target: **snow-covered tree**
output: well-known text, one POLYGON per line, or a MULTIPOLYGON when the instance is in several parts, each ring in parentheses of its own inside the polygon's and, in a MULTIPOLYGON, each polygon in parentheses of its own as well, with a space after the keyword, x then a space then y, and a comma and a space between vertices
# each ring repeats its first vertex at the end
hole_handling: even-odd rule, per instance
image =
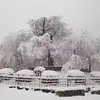
MULTIPOLYGON (((91 68, 95 69, 94 63, 97 63, 95 64, 99 63, 100 51, 100 41, 94 37, 92 37, 87 34, 82 34, 78 36, 72 34, 71 36, 67 37, 65 41, 59 46, 58 53, 60 56, 62 63, 63 64, 64 64, 70 60, 69 58, 70 58, 72 54, 78 55, 81 59, 83 63, 83 65, 82 69, 86 69, 87 71, 87 68, 89 72, 90 71, 93 69, 91 68)), ((100 65, 95 65, 98 66, 100 65)))
MULTIPOLYGON (((30 20, 29 24, 31 28, 30 31, 24 31, 22 30, 14 33, 10 35, 5 38, 3 43, 0 46, 0 67, 10 67, 16 70, 16 71, 20 69, 29 68, 33 66, 57 66, 55 67, 66 65, 66 66, 70 66, 71 64, 71 68, 88 68, 88 71, 91 71, 94 62, 100 64, 100 38, 94 38, 83 32, 82 33, 81 35, 77 36, 75 36, 67 26, 61 19, 60 17, 56 16, 52 16, 47 18, 45 17, 43 17, 36 20, 30 20), (83 66, 80 65, 82 64, 83 66), (70 61, 70 65, 69 63, 70 61)), ((65 68, 67 71, 66 67, 63 67, 65 71, 65 68)))
POLYGON ((43 64, 43 62, 42 64, 43 60, 45 60, 48 56, 48 50, 52 49, 52 45, 50 41, 50 38, 48 37, 50 37, 48 33, 44 34, 44 35, 40 37, 36 36, 33 36, 32 39, 31 37, 29 42, 25 42, 21 43, 21 44, 18 49, 24 57, 25 55, 29 58, 31 58, 34 66, 39 65, 39 66, 43 64), (37 60, 39 61, 36 61, 37 60))
POLYGON ((96 42, 96 38, 94 38, 90 36, 83 34, 80 38, 80 42, 78 43, 76 47, 77 47, 79 43, 79 47, 76 49, 75 49, 77 53, 82 59, 86 60, 87 58, 88 66, 88 70, 90 73, 92 69, 92 65, 96 59, 96 61, 99 61, 98 47, 98 44, 96 42))
POLYGON ((91 71, 92 64, 93 64, 95 60, 98 61, 99 61, 99 52, 100 48, 98 47, 99 45, 97 42, 99 41, 95 40, 97 39, 90 36, 87 34, 83 34, 79 36, 74 36, 76 37, 72 38, 71 42, 72 40, 71 46, 74 54, 76 54, 80 56, 84 63, 87 59, 88 64, 87 67, 88 67, 88 71, 91 71))
POLYGON ((65 74, 66 74, 68 70, 71 70, 72 66, 71 62, 70 61, 66 63, 62 66, 61 72, 65 74))
POLYGON ((74 54, 70 57, 71 69, 79 69, 79 71, 82 67, 83 63, 80 57, 80 56, 74 54))
MULTIPOLYGON (((68 28, 64 27, 66 26, 64 22, 60 20, 62 19, 61 18, 57 16, 53 16, 49 18, 43 17, 36 20, 33 20, 33 19, 29 21, 30 26, 33 32, 36 36, 41 36, 47 33, 48 33, 50 37, 51 43, 53 43, 54 44, 55 42, 57 46, 59 43, 60 42, 67 36, 71 34, 71 32, 68 28)), ((52 56, 51 51, 52 50, 48 49, 48 66, 54 66, 54 60, 52 56)))
POLYGON ((83 64, 83 63, 81 59, 78 55, 73 54, 70 58, 70 61, 69 61, 62 66, 62 70, 60 70, 64 73, 67 73, 67 71, 72 69, 76 69, 80 70, 82 68, 83 64))
POLYGON ((62 38, 67 36, 71 34, 71 31, 65 26, 67 26, 61 19, 61 17, 57 16, 52 16, 48 18, 44 17, 42 17, 36 20, 31 19, 30 21, 29 19, 29 24, 32 30, 35 35, 40 36, 44 35, 45 33, 49 33, 50 37, 50 38, 52 41, 56 41, 59 42, 56 40, 61 40, 62 38))
POLYGON ((2 46, 0 50, 0 52, 2 52, 0 55, 1 56, 2 56, 0 60, 0 64, 1 66, 0 65, 1 69, 3 67, 10 67, 16 70, 16 71, 21 68, 22 58, 22 56, 20 52, 18 52, 18 48, 21 43, 25 41, 28 41, 31 36, 32 36, 32 32, 28 31, 24 31, 23 30, 19 31, 15 33, 13 33, 7 36, 4 40, 2 44, 1 43, 2 46))

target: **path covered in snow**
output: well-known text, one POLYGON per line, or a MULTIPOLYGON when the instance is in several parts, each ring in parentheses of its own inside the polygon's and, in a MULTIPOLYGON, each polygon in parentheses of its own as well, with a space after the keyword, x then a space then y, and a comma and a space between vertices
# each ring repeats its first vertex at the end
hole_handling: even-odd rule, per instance
POLYGON ((40 91, 37 91, 37 92, 33 90, 31 90, 27 91, 23 89, 24 90, 17 90, 16 88, 12 89, 13 88, 8 88, 8 86, 0 85, 0 92, 1 96, 0 94, 0 100, 90 100, 88 99, 93 100, 100 100, 100 95, 96 95, 86 94, 86 96, 80 96, 66 97, 61 97, 54 95, 56 94, 48 93, 44 93, 40 91))

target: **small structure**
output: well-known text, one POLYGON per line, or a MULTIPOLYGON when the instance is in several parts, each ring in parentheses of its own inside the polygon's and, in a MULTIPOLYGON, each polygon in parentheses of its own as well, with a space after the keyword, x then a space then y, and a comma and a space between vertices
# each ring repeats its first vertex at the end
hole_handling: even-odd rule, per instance
POLYGON ((68 86, 72 86, 81 85, 86 85, 86 77, 84 73, 85 72, 83 72, 79 70, 71 70, 67 71, 67 82, 68 86))
POLYGON ((7 80, 9 80, 13 78, 14 70, 10 68, 4 68, 0 69, 0 81, 7 80))
POLYGON ((34 69, 34 73, 35 71, 36 76, 41 76, 41 74, 44 70, 45 72, 45 68, 41 66, 36 67, 34 69))
POLYGON ((62 68, 61 66, 57 67, 53 66, 48 66, 44 68, 47 70, 52 70, 60 72, 62 68))
POLYGON ((47 71, 43 71, 42 74, 42 83, 48 85, 57 85, 59 82, 59 73, 55 71, 49 70, 45 70, 47 71))
POLYGON ((34 72, 32 70, 26 69, 22 69, 24 70, 21 70, 17 72, 14 74, 15 78, 15 81, 18 82, 32 82, 33 78, 31 77, 34 76, 34 72))

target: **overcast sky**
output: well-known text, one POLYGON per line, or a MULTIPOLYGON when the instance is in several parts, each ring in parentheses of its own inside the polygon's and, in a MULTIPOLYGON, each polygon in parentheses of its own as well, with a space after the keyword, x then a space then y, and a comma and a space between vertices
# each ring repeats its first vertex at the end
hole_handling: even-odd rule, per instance
POLYGON ((48 16, 59 15, 63 16, 64 21, 71 27, 74 29, 75 29, 76 34, 78 34, 81 32, 78 30, 83 29, 89 31, 89 33, 93 36, 100 36, 99 34, 100 32, 100 0, 0 0, 0 42, 2 41, 4 37, 8 35, 9 33, 18 31, 19 30, 23 29, 27 30, 29 27, 27 23, 29 19, 36 18, 43 16, 48 16))

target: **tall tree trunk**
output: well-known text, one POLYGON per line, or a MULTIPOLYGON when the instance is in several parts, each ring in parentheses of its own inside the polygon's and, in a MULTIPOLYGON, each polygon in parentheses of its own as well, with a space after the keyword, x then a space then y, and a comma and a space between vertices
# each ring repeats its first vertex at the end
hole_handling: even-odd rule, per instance
POLYGON ((89 72, 91 72, 91 68, 92 64, 91 65, 91 60, 89 58, 89 72))
POLYGON ((92 62, 90 57, 88 57, 88 61, 89 67, 88 68, 88 72, 91 72, 92 62))
POLYGON ((76 50, 74 48, 74 54, 76 54, 76 50))
POLYGON ((46 34, 45 33, 45 24, 46 18, 44 16, 43 24, 43 28, 42 33, 43 31, 42 35, 46 34))
MULTIPOLYGON (((50 35, 50 40, 53 41, 53 36, 50 35)), ((51 43, 52 43, 52 42, 51 41, 51 43)))
POLYGON ((52 59, 51 54, 49 50, 48 52, 48 66, 53 66, 54 64, 53 57, 52 59))
POLYGON ((91 64, 89 64, 89 72, 91 72, 91 64))

